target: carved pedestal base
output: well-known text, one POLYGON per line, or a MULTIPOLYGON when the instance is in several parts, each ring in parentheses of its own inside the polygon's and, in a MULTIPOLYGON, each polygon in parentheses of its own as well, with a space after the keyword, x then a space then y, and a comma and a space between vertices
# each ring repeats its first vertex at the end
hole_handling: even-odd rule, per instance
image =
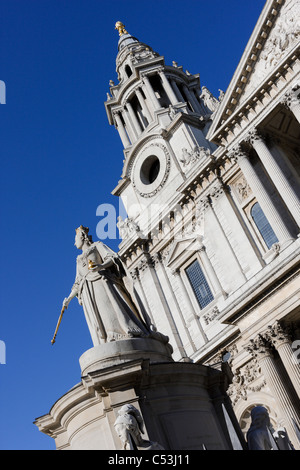
POLYGON ((224 415, 224 405, 232 418, 234 416, 225 393, 225 375, 218 370, 197 364, 173 361, 167 345, 153 339, 130 339, 98 346, 87 351, 80 358, 82 373, 82 381, 56 401, 49 413, 37 419, 35 423, 42 432, 55 439, 56 449, 81 450, 120 450, 124 448, 119 431, 115 425, 121 409, 126 405, 133 407, 139 412, 144 424, 142 443, 154 443, 166 450, 224 450, 232 448, 224 415))
POLYGON ((94 370, 98 370, 113 366, 119 367, 124 363, 138 359, 148 359, 151 363, 164 362, 173 362, 169 345, 151 338, 134 338, 120 341, 111 342, 96 346, 86 351, 79 359, 82 375, 85 375, 94 370))

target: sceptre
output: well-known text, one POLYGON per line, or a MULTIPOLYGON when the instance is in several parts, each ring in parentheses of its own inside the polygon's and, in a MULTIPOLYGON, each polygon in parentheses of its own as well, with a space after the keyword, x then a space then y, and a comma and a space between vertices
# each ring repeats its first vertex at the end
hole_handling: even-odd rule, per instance
POLYGON ((55 343, 55 339, 61 322, 64 311, 68 308, 65 306, 64 306, 61 311, 57 324, 54 335, 51 341, 52 345, 55 343))

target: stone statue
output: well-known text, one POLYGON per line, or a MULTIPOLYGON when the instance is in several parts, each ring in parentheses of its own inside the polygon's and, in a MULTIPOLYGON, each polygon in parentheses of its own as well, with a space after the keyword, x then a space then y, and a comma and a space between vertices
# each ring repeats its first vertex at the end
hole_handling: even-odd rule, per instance
POLYGON ((122 443, 122 450, 163 450, 163 447, 158 444, 158 443, 143 439, 141 434, 144 434, 144 423, 142 417, 140 413, 133 405, 129 404, 125 404, 118 412, 118 417, 116 420, 114 425, 117 433, 122 443))
POLYGON ((88 233, 89 228, 81 226, 76 229, 75 246, 83 251, 77 258, 76 278, 70 294, 63 302, 63 310, 67 308, 71 300, 76 296, 83 307, 86 319, 94 346, 108 342, 137 337, 152 337, 162 340, 167 343, 168 338, 156 332, 146 313, 137 307, 137 303, 133 299, 133 294, 130 290, 127 276, 121 261, 117 254, 100 241, 93 243, 92 238, 88 233))
POLYGON ((279 449, 280 450, 295 450, 290 440, 286 430, 284 427, 278 427, 273 435, 275 439, 277 445, 279 449))
POLYGON ((202 88, 202 92, 200 97, 202 100, 204 104, 211 112, 215 112, 217 109, 220 103, 213 95, 208 89, 206 86, 203 86, 202 88))
POLYGON ((274 445, 273 438, 270 431, 270 421, 268 412, 266 408, 262 406, 255 406, 251 411, 251 425, 247 433, 247 437, 248 445, 249 450, 270 450, 274 449, 274 445))

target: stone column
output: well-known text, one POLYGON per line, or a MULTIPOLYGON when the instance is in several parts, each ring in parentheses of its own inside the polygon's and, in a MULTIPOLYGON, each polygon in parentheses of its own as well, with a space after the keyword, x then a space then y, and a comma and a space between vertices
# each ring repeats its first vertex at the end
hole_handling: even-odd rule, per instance
POLYGON ((162 285, 164 286, 164 293, 170 306, 170 315, 168 315, 168 322, 173 332, 174 338, 179 352, 181 356, 181 359, 186 360, 188 356, 183 345, 182 339, 178 329, 179 326, 175 320, 176 313, 178 312, 180 316, 180 321, 188 334, 188 339, 191 344, 191 338, 185 324, 183 316, 175 296, 165 269, 161 253, 156 253, 152 256, 152 260, 155 267, 156 275, 161 278, 162 285), (169 293, 169 297, 167 294, 167 289, 169 293))
POLYGON ((154 111, 160 109, 161 107, 160 103, 158 99, 155 94, 148 77, 145 75, 143 75, 143 82, 145 86, 145 90, 149 97, 153 105, 154 111))
POLYGON ((171 84, 177 97, 179 102, 185 103, 185 100, 182 95, 175 80, 171 80, 171 84))
POLYGON ((283 326, 277 321, 273 326, 270 326, 267 335, 268 339, 273 343, 278 352, 289 377, 292 383, 299 398, 300 398, 300 364, 296 360, 294 356, 294 352, 291 345, 292 340, 291 339, 288 329, 283 326))
POLYGON ((205 343, 207 339, 194 308, 183 281, 181 275, 180 270, 176 268, 172 273, 176 279, 182 296, 182 300, 185 307, 183 310, 183 312, 185 319, 186 326, 188 327, 190 332, 193 339, 193 342, 197 349, 205 343))
POLYGON ((122 116, 124 120, 129 137, 132 142, 135 142, 137 139, 137 135, 133 125, 130 118, 128 110, 125 107, 122 112, 122 116))
POLYGON ((140 273, 140 282, 149 307, 152 312, 153 323, 157 328, 157 329, 170 337, 170 343, 174 345, 177 349, 182 358, 186 357, 180 336, 173 318, 173 313, 168 303, 155 267, 156 259, 152 257, 146 252, 138 266, 138 269, 140 273))
POLYGON ((285 224, 278 209, 256 173, 249 159, 249 156, 237 145, 230 154, 229 157, 234 159, 239 166, 253 192, 256 197, 259 204, 277 237, 277 238, 281 245, 286 244, 293 240, 293 238, 285 224))
POLYGON ((124 148, 126 148, 131 145, 131 142, 130 142, 127 134, 122 121, 120 117, 118 112, 114 113, 114 114, 116 125, 116 127, 118 131, 123 144, 124 148))
POLYGON ((141 92, 139 89, 136 89, 136 95, 143 111, 149 123, 152 121, 152 118, 147 106, 147 105, 141 92))
POLYGON ((224 188, 219 181, 212 189, 209 194, 211 199, 211 203, 212 211, 217 222, 224 239, 224 240, 228 247, 231 253, 232 261, 234 260, 238 272, 241 278, 245 281, 246 279, 243 268, 237 255, 236 251, 233 247, 228 237, 220 220, 220 215, 218 212, 217 206, 219 198, 223 196, 224 192, 224 188))
POLYGON ((199 250, 201 258, 205 271, 207 274, 209 281, 210 281, 213 288, 214 293, 218 294, 222 293, 223 295, 227 295, 226 294, 223 290, 219 280, 213 268, 206 251, 206 246, 202 245, 199 250))
POLYGON ((126 107, 127 109, 134 126, 136 132, 135 132, 137 136, 142 132, 142 129, 140 123, 137 118, 135 113, 130 102, 128 100, 126 103, 126 107))
POLYGON ((136 282, 138 285, 138 291, 141 293, 142 297, 142 301, 145 307, 147 314, 148 314, 152 324, 154 324, 154 320, 152 316, 151 310, 149 306, 142 283, 141 283, 139 270, 140 269, 136 268, 130 272, 130 274, 134 282, 136 282))
POLYGON ((287 92, 284 96, 282 100, 282 104, 283 104, 289 109, 290 109, 300 124, 300 102, 299 98, 300 92, 300 88, 297 84, 297 86, 287 92))
POLYGON ((183 85, 184 91, 188 100, 189 100, 191 104, 194 109, 194 112, 201 112, 200 104, 197 102, 195 96, 190 92, 189 88, 185 85, 183 85))
POLYGON ((159 73, 160 79, 161 77, 162 84, 167 95, 170 100, 171 104, 174 105, 178 103, 178 100, 170 84, 168 79, 165 74, 163 70, 160 70, 159 73))
POLYGON ((300 449, 300 444, 297 437, 294 426, 294 422, 299 423, 300 417, 299 411, 292 400, 288 392, 280 374, 277 368, 273 357, 273 353, 269 343, 259 334, 258 337, 251 341, 245 348, 252 356, 256 358, 261 368, 262 373, 270 390, 272 395, 276 401, 278 414, 281 419, 280 425, 285 427, 288 433, 290 439, 295 448, 296 449, 300 449))
POLYGON ((285 203, 299 227, 300 225, 300 201, 298 197, 282 169, 277 162, 266 144, 263 137, 258 133, 257 129, 253 129, 248 135, 245 140, 251 144, 258 155, 267 172, 285 203))

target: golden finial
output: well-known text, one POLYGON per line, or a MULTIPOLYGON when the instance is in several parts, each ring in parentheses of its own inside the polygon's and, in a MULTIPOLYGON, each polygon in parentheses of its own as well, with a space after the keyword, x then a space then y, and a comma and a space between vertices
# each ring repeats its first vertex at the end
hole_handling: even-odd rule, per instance
POLYGON ((115 25, 115 30, 116 28, 119 32, 119 36, 122 36, 124 34, 128 34, 128 32, 127 32, 123 23, 119 21, 117 21, 115 25))

